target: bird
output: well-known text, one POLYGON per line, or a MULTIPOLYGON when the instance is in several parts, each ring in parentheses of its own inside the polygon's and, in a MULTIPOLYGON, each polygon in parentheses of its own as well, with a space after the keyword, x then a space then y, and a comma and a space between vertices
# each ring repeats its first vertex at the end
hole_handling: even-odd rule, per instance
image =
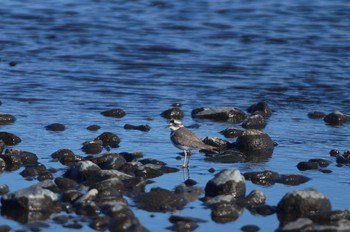
POLYGON ((176 119, 172 119, 169 124, 168 127, 171 131, 170 135, 170 139, 175 147, 184 151, 184 159, 183 161, 182 168, 187 168, 189 163, 189 158, 187 152, 189 152, 192 150, 199 150, 201 149, 211 151, 216 153, 217 148, 206 144, 193 132, 190 130, 184 127, 181 121, 176 119))

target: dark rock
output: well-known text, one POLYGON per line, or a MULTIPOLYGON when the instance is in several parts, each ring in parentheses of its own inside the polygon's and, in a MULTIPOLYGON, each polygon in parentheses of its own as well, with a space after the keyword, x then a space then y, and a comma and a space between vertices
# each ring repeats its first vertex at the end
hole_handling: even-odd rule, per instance
POLYGON ((244 197, 246 188, 245 184, 245 180, 244 178, 239 171, 240 170, 235 169, 229 170, 228 169, 220 172, 216 174, 214 178, 207 182, 205 189, 205 195, 208 197, 214 197, 218 195, 228 195, 228 194, 232 195, 236 197, 244 197))
POLYGON ((83 143, 82 150, 84 152, 87 154, 97 154, 102 152, 103 148, 102 146, 103 144, 101 140, 91 140, 93 141, 88 141, 83 143))
POLYGON ((326 115, 325 113, 317 111, 313 111, 308 113, 308 117, 312 119, 320 119, 325 117, 326 115))
POLYGON ((307 182, 311 179, 307 177, 302 175, 297 175, 291 174, 289 175, 280 175, 279 178, 276 179, 276 182, 279 183, 287 185, 293 185, 293 186, 302 184, 307 182))
POLYGON ((243 162, 246 160, 246 156, 241 152, 235 149, 228 149, 222 153, 216 154, 212 156, 206 157, 205 160, 206 161, 220 163, 232 163, 243 162))
POLYGON ((47 130, 52 131, 64 131, 66 129, 64 125, 60 123, 52 123, 54 124, 50 124, 45 127, 47 130))
POLYGON ((247 110, 249 113, 254 114, 259 114, 263 116, 264 117, 270 117, 272 114, 272 112, 270 108, 266 102, 264 101, 260 101, 262 102, 259 102, 250 106, 247 110))
POLYGON ((215 169, 213 168, 211 168, 209 169, 208 170, 209 173, 214 173, 215 171, 215 169))
POLYGON ((197 181, 196 181, 192 179, 188 179, 184 181, 184 184, 187 186, 193 186, 197 184, 197 181))
POLYGON ((261 229, 257 226, 255 225, 244 225, 246 226, 242 226, 241 229, 243 232, 257 232, 261 229))
POLYGON ((62 190, 75 189, 78 187, 78 183, 71 179, 62 177, 58 177, 54 179, 55 184, 59 187, 58 188, 62 190))
MULTIPOLYGON (((110 153, 114 155, 112 156, 104 162, 102 163, 96 163, 103 169, 112 169, 117 170, 125 164, 126 162, 125 158, 122 155, 118 154, 114 153, 116 154, 110 153)), ((92 160, 93 162, 95 161, 93 160, 92 160)))
POLYGON ((199 108, 192 110, 191 114, 193 118, 206 119, 217 121, 222 121, 236 124, 239 123, 243 122, 243 121, 246 117, 245 113, 239 109, 235 107, 223 107, 219 108, 199 108))
POLYGON ((206 220, 205 220, 193 217, 180 216, 176 215, 171 215, 173 216, 170 216, 169 221, 172 223, 183 222, 187 222, 204 223, 208 221, 206 220))
POLYGON ((160 188, 152 188, 151 191, 140 195, 135 198, 135 201, 138 208, 151 212, 167 212, 171 211, 180 210, 185 206, 187 202, 182 194, 177 194, 168 190, 160 188))
POLYGON ((178 231, 180 232, 185 231, 187 232, 195 230, 197 227, 198 229, 198 227, 197 223, 193 222, 188 222, 181 221, 174 223, 172 226, 165 228, 172 231, 178 231))
MULTIPOLYGON (((339 164, 350 164, 350 152, 346 152, 348 151, 344 152, 342 155, 338 155, 336 158, 336 162, 339 164)), ((1 158, 1 154, 0 156, 1 158)))
POLYGON ((4 114, 0 113, 0 125, 5 125, 10 124, 15 122, 16 120, 15 116, 8 114, 4 114))
POLYGON ((0 157, 0 172, 3 172, 5 170, 6 166, 6 162, 0 157))
POLYGON ((310 218, 314 223, 325 224, 333 224, 333 223, 338 221, 345 220, 350 221, 350 211, 348 210, 333 210, 335 211, 330 211, 314 215, 315 216, 310 217, 310 218))
POLYGON ((3 195, 8 193, 9 191, 9 187, 5 184, 0 184, 0 195, 3 195))
POLYGON ((6 145, 10 145, 11 146, 16 145, 21 142, 21 139, 16 135, 11 133, 5 132, 0 132, 0 140, 2 140, 6 145))
POLYGON ((159 160, 147 158, 148 159, 145 159, 139 160, 140 163, 144 165, 148 164, 152 164, 157 165, 164 166, 167 164, 164 162, 159 160))
POLYGON ((254 115, 253 115, 244 120, 243 124, 242 122, 242 127, 246 129, 258 129, 256 130, 262 129, 266 127, 266 123, 265 119, 262 115, 258 114, 254 115))
POLYGON ((12 61, 8 63, 10 67, 11 66, 14 67, 15 65, 16 67, 17 63, 16 61, 12 61))
POLYGON ((76 181, 81 182, 86 180, 93 176, 95 176, 97 172, 101 170, 99 166, 90 161, 80 161, 76 163, 69 167, 69 169, 65 172, 64 177, 70 178, 76 181))
POLYGON ((239 136, 243 131, 239 129, 233 128, 227 128, 224 130, 219 132, 227 138, 235 138, 239 136))
POLYGON ((184 113, 183 112, 180 108, 176 107, 172 107, 174 108, 171 108, 162 112, 161 115, 163 117, 169 119, 182 119, 184 117, 184 113))
POLYGON ((129 124, 125 124, 124 127, 124 129, 133 130, 138 130, 147 132, 148 131, 151 129, 149 125, 139 125, 137 126, 129 124))
POLYGON ((44 172, 39 174, 38 178, 36 178, 40 181, 49 180, 53 180, 54 178, 52 173, 48 171, 46 171, 44 172))
POLYGON ((104 116, 108 117, 121 118, 125 116, 126 114, 124 110, 119 108, 114 109, 108 110, 107 110, 100 113, 104 116))
POLYGON ((137 177, 149 178, 153 178, 158 177, 164 174, 163 170, 162 169, 163 166, 162 165, 152 164, 147 164, 143 165, 142 163, 136 161, 132 161, 125 164, 119 169, 124 172, 132 175, 132 174, 137 177))
POLYGON ((237 220, 239 217, 241 213, 241 211, 231 204, 223 203, 225 204, 217 204, 212 207, 211 216, 212 220, 218 223, 225 223, 237 220))
POLYGON ((61 149, 51 154, 51 158, 59 160, 63 165, 70 165, 76 162, 83 160, 84 159, 80 156, 74 154, 71 150, 67 149, 61 149))
POLYGON ((314 162, 318 163, 319 166, 323 168, 328 166, 331 162, 327 160, 319 158, 313 158, 315 159, 310 159, 309 162, 314 162))
POLYGON ((6 145, 4 141, 2 140, 0 140, 0 153, 1 155, 4 150, 6 145))
POLYGON ((331 204, 328 198, 326 197, 320 192, 314 189, 308 188, 310 189, 299 190, 287 193, 280 201, 277 206, 277 215, 281 225, 285 225, 289 222, 294 221, 300 218, 308 218, 313 216, 316 214, 329 212, 331 209, 331 204))
POLYGON ((276 172, 268 170, 264 171, 256 172, 250 172, 244 173, 244 176, 246 180, 250 180, 255 184, 263 185, 268 186, 273 185, 278 177, 279 177, 279 174, 276 172))
POLYGON ((6 164, 6 170, 11 171, 13 171, 19 169, 22 163, 21 161, 21 157, 17 154, 16 154, 6 153, 8 154, 0 155, 0 159, 4 160, 6 164))
POLYGON ((74 222, 66 224, 63 225, 63 227, 71 229, 79 229, 83 228, 83 225, 75 221, 74 222))
POLYGON ((340 154, 339 150, 333 149, 329 152, 330 156, 331 156, 335 157, 339 155, 340 155, 340 154))
POLYGON ((20 175, 23 177, 32 177, 37 176, 47 171, 46 167, 43 165, 30 165, 32 166, 27 166, 21 173, 20 171, 20 175))
POLYGON ((254 215, 268 216, 276 213, 276 208, 275 206, 271 206, 263 204, 260 204, 256 205, 250 205, 247 207, 251 214, 252 213, 254 215))
POLYGON ((93 219, 93 220, 89 225, 92 229, 100 231, 104 231, 106 230, 108 225, 110 221, 110 218, 105 216, 101 217, 98 217, 93 219))
POLYGON ((59 224, 64 224, 68 222, 68 217, 65 215, 58 215, 60 216, 55 216, 53 219, 53 221, 59 224))
POLYGON ((300 162, 297 164, 297 168, 302 171, 314 169, 318 169, 319 168, 319 164, 317 162, 305 161, 301 161, 303 162, 300 162))
POLYGON ((224 140, 216 137, 205 137, 203 140, 204 143, 208 145, 210 145, 216 148, 217 151, 223 151, 232 147, 233 147, 233 145, 227 141, 224 140))
POLYGON ((61 194, 61 201, 63 202, 72 203, 78 199, 82 194, 79 190, 72 189, 68 189, 70 190, 67 190, 61 194))
POLYGON ((197 200, 198 198, 202 193, 202 188, 194 186, 190 186, 185 184, 181 184, 175 188, 175 192, 176 194, 180 194, 184 196, 187 202, 191 202, 197 200))
POLYGON ((95 200, 98 194, 98 190, 93 188, 91 189, 90 189, 85 193, 79 196, 74 202, 73 206, 75 207, 82 206, 86 206, 90 204, 93 200, 95 200))
POLYGON ((258 190, 254 190, 247 195, 244 200, 246 206, 247 205, 261 205, 265 203, 266 199, 266 197, 263 192, 258 190))
POLYGON ((30 152, 19 150, 13 148, 6 150, 6 154, 10 154, 19 156, 23 165, 31 165, 39 163, 37 162, 38 158, 36 154, 30 152))
POLYGON ((96 131, 100 129, 101 127, 98 125, 94 124, 89 126, 85 129, 92 131, 96 131))
POLYGON ((136 157, 135 154, 127 152, 121 152, 120 155, 123 156, 126 161, 129 162, 133 161, 137 159, 137 155, 136 157))
POLYGON ((0 231, 3 232, 7 232, 11 231, 11 227, 7 225, 0 225, 0 231))
POLYGON ((239 150, 243 152, 264 151, 271 151, 271 155, 274 148, 274 143, 267 133, 266 135, 263 131, 252 129, 248 129, 250 130, 246 130, 239 136, 238 137, 236 141, 236 146, 239 150))
POLYGON ((120 178, 114 177, 115 178, 110 178, 94 184, 89 188, 93 189, 97 189, 99 193, 107 189, 113 189, 120 193, 122 192, 124 188, 124 184, 122 180, 120 178))
POLYGON ((52 181, 47 180, 18 191, 4 195, 1 200, 2 206, 2 210, 13 210, 21 212, 22 210, 29 211, 33 211, 52 212, 54 202, 58 200, 57 194, 48 189, 52 188, 54 184, 52 181))
POLYGON ((325 116, 323 120, 328 124, 334 126, 339 126, 348 121, 349 121, 348 116, 347 116, 342 113, 338 111, 336 111, 334 112, 329 114, 325 116))
POLYGON ((103 146, 105 147, 109 147, 116 148, 118 147, 120 142, 120 138, 115 134, 111 132, 105 132, 103 133, 94 139, 97 140, 101 140, 103 142, 103 146))

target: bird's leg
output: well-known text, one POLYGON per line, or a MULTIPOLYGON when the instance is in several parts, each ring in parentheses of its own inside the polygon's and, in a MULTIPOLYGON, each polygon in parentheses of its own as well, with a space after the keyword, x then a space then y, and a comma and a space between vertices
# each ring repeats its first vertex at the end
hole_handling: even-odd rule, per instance
POLYGON ((188 154, 187 162, 186 166, 188 167, 190 160, 192 154, 190 150, 188 154))
POLYGON ((187 161, 186 163, 187 153, 185 149, 184 151, 184 158, 183 162, 182 167, 185 168, 188 166, 187 161))

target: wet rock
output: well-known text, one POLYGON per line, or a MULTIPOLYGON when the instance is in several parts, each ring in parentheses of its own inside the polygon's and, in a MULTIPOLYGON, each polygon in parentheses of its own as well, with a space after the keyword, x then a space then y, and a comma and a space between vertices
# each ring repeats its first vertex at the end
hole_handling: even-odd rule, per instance
POLYGON ((276 208, 275 206, 271 206, 263 204, 257 204, 255 205, 251 205, 247 206, 247 208, 250 212, 251 214, 255 215, 268 216, 276 213, 276 208))
POLYGON ((331 156, 335 157, 339 155, 340 155, 340 154, 339 150, 333 149, 329 152, 330 156, 331 156))
POLYGON ((279 176, 280 175, 276 172, 270 170, 266 170, 264 171, 254 172, 250 172, 244 173, 244 176, 246 180, 250 180, 255 184, 257 184, 267 186, 273 185, 276 181, 276 180, 279 176))
POLYGON ((20 175, 23 177, 32 177, 40 175, 47 171, 46 167, 43 165, 30 165, 32 166, 27 166, 24 170, 20 172, 20 175))
POLYGON ((11 171, 13 171, 19 169, 22 163, 21 161, 21 157, 17 154, 6 153, 8 154, 0 155, 0 158, 5 161, 6 166, 6 170, 11 171))
POLYGON ((84 142, 82 147, 81 150, 87 154, 96 154, 101 153, 103 149, 102 144, 103 146, 103 142, 100 140, 91 140, 93 141, 88 141, 84 142))
POLYGON ((101 171, 100 167, 90 161, 80 161, 76 163, 69 167, 69 169, 65 172, 64 177, 70 178, 78 182, 86 181, 87 180, 92 177, 95 177, 96 173, 100 171, 101 171))
MULTIPOLYGON (((95 163, 97 164, 103 169, 112 169, 117 170, 125 164, 126 162, 125 158, 121 155, 116 153, 108 153, 108 155, 104 155, 105 157, 108 156, 103 162, 99 162, 95 163)), ((95 160, 92 160, 92 162, 95 162, 95 160)))
POLYGON ((220 134, 224 135, 227 138, 235 138, 239 136, 243 131, 239 129, 233 128, 226 128, 225 130, 221 131, 220 130, 220 134))
POLYGON ((243 232, 257 232, 261 229, 257 226, 255 225, 244 225, 246 226, 242 226, 241 229, 243 232))
POLYGON ((116 148, 118 147, 120 142, 120 138, 115 134, 111 132, 105 132, 94 139, 96 140, 101 140, 103 143, 103 147, 109 147, 116 148))
POLYGON ((232 147, 235 147, 229 142, 224 140, 217 137, 208 137, 208 136, 204 138, 203 141, 205 144, 210 145, 216 148, 216 151, 223 151, 232 147))
POLYGON ((93 188, 89 190, 84 194, 78 197, 74 202, 74 207, 78 207, 85 206, 92 202, 96 197, 98 194, 98 190, 93 188))
POLYGON ((222 204, 217 204, 212 206, 211 216, 212 220, 218 223, 225 223, 237 220, 241 214, 243 212, 242 211, 235 207, 233 204, 229 203, 226 203, 222 204))
POLYGON ((124 127, 124 129, 131 130, 138 130, 146 132, 150 130, 151 129, 149 125, 139 125, 137 126, 129 124, 125 124, 124 127))
POLYGON ((0 140, 0 153, 1 155, 4 150, 6 145, 4 141, 2 140, 0 140))
POLYGON ((184 113, 183 112, 180 108, 176 107, 172 107, 174 108, 171 108, 162 112, 161 115, 163 117, 169 119, 182 119, 184 117, 184 113))
POLYGON ((169 221, 175 225, 172 226, 167 228, 173 231, 190 231, 194 230, 198 227, 197 223, 203 223, 208 221, 202 219, 191 217, 187 217, 172 215, 171 217, 170 215, 169 221))
POLYGON ((0 140, 2 140, 5 144, 9 146, 9 145, 11 146, 16 145, 21 142, 21 140, 17 135, 7 132, 0 132, 0 140))
POLYGON ((126 163, 119 169, 122 171, 128 174, 136 176, 136 177, 153 178, 163 175, 165 173, 175 172, 179 169, 166 167, 163 165, 149 163, 147 164, 141 164, 143 163, 137 161, 133 161, 131 162, 126 163))
POLYGON ((135 198, 135 201, 138 208, 151 212, 169 212, 183 209, 187 202, 182 194, 178 194, 165 189, 159 188, 152 188, 151 191, 143 194, 141 194, 135 198))
POLYGON ((244 176, 242 176, 238 169, 233 169, 231 170, 227 169, 220 172, 216 174, 214 178, 207 182, 205 189, 205 195, 208 197, 214 197, 218 195, 232 195, 236 197, 242 197, 245 195, 245 191, 246 189, 244 176))
POLYGON ((318 163, 317 162, 303 161, 301 163, 300 161, 297 165, 297 168, 302 171, 314 169, 318 169, 319 167, 318 163))
POLYGON ((72 204, 73 204, 75 200, 77 200, 81 195, 82 197, 82 193, 78 190, 74 189, 70 189, 65 191, 61 194, 61 200, 62 202, 66 202, 72 204))
POLYGON ((187 222, 204 223, 208 221, 203 219, 193 217, 185 216, 172 215, 171 217, 170 215, 169 221, 172 223, 176 223, 181 221, 186 222, 187 222))
POLYGON ((193 186, 197 184, 198 182, 192 179, 188 179, 184 181, 184 184, 187 186, 193 186))
POLYGON ((277 183, 279 183, 287 185, 293 185, 293 186, 302 184, 307 182, 311 179, 307 177, 302 175, 288 174, 290 175, 280 175, 276 180, 277 183))
POLYGON ((78 188, 78 183, 71 179, 62 177, 56 177, 54 181, 56 185, 57 185, 59 189, 63 190, 74 189, 78 188))
POLYGON ((268 134, 267 134, 262 131, 253 129, 248 129, 250 130, 246 130, 237 138, 236 143, 236 147, 240 150, 246 152, 254 151, 259 150, 273 150, 274 146, 274 143, 268 134))
POLYGON ((345 115, 341 112, 337 111, 334 112, 329 114, 325 116, 323 120, 328 124, 334 126, 339 126, 348 121, 349 121, 349 117, 345 115))
POLYGON ((331 162, 327 160, 319 158, 313 158, 315 159, 310 159, 309 162, 314 162, 318 163, 319 167, 323 168, 328 166, 331 162))
POLYGON ((77 222, 77 221, 73 221, 75 222, 64 224, 63 226, 64 228, 75 229, 79 229, 83 228, 83 225, 77 222))
POLYGON ((16 155, 21 158, 20 159, 23 165, 28 165, 37 164, 38 162, 37 163, 38 158, 36 154, 30 152, 19 150, 12 148, 5 151, 7 152, 4 154, 8 155, 9 154, 16 155))
POLYGON ((84 159, 80 156, 74 154, 71 150, 67 149, 61 149, 51 154, 51 156, 52 158, 57 160, 64 165, 70 165, 76 162, 83 160, 84 159))
POLYGON ((243 162, 247 159, 246 158, 245 154, 235 149, 228 149, 222 153, 216 154, 212 156, 206 157, 205 160, 206 161, 220 163, 232 163, 243 162))
POLYGON ((245 205, 261 205, 265 203, 266 199, 266 197, 262 191, 256 190, 254 190, 248 194, 244 200, 245 205))
POLYGON ((7 232, 11 231, 11 227, 7 225, 0 225, 0 231, 3 232, 7 232))
POLYGON ((243 122, 243 121, 246 117, 245 113, 239 109, 235 107, 223 107, 219 108, 199 108, 192 110, 192 117, 194 118, 203 119, 207 119, 217 121, 222 121, 231 123, 235 123, 235 124, 243 122))
POLYGON ((308 231, 314 231, 313 228, 313 224, 312 220, 311 220, 307 218, 299 218, 294 221, 289 222, 285 225, 279 230, 277 231, 284 231, 291 232, 295 231, 295 232, 299 231, 303 232, 303 231, 307 232, 308 231))
POLYGON ((94 124, 89 126, 85 129, 92 131, 96 131, 100 129, 101 127, 98 125, 94 124))
MULTIPOLYGON (((350 164, 350 151, 346 151, 341 155, 336 156, 336 160, 337 164, 348 164, 346 165, 350 164)), ((1 154, 0 157, 1 159, 1 154)))
POLYGON ((100 231, 104 231, 106 230, 108 225, 110 221, 110 219, 111 218, 103 216, 105 217, 100 217, 94 218, 92 222, 89 225, 92 229, 100 231))
POLYGON ((66 129, 64 125, 60 123, 54 123, 50 124, 45 127, 47 129, 45 130, 54 131, 64 131, 66 129))
POLYGON ((174 192, 177 194, 180 194, 184 196, 187 202, 191 202, 197 200, 198 198, 202 193, 202 189, 200 187, 185 185, 187 184, 182 184, 176 187, 174 192))
POLYGON ((64 224, 68 222, 68 217, 65 215, 58 215, 60 216, 55 216, 53 219, 53 221, 59 224, 64 224))
POLYGON ((124 184, 123 182, 120 178, 116 177, 112 177, 114 178, 110 178, 94 184, 89 188, 95 189, 99 192, 104 192, 102 191, 113 189, 117 191, 118 193, 122 193, 122 192, 124 188, 124 184))
POLYGON ((119 108, 114 109, 108 110, 107 110, 100 113, 104 116, 108 117, 121 118, 125 116, 126 114, 124 110, 119 108))
POLYGON ((268 105, 265 101, 261 101, 257 103, 250 106, 247 110, 249 113, 254 114, 259 114, 264 117, 270 117, 272 115, 272 111, 268 105))
POLYGON ((0 195, 3 195, 8 193, 9 191, 9 187, 5 184, 0 184, 0 195))
POLYGON ((3 172, 6 168, 6 162, 4 161, 5 160, 0 157, 0 172, 3 172))
POLYGON ((331 209, 331 204, 328 198, 326 197, 320 192, 314 189, 308 188, 309 189, 299 190, 287 193, 280 201, 277 206, 277 215, 281 225, 285 225, 289 222, 294 221, 300 218, 308 218, 317 214, 329 212, 331 209))
POLYGON ((4 114, 0 113, 0 125, 5 125, 13 123, 16 121, 16 117, 12 115, 8 114, 4 114))
POLYGON ((336 210, 332 211, 329 211, 324 213, 318 214, 315 215, 310 218, 314 223, 323 224, 331 224, 335 222, 345 220, 350 221, 350 211, 348 210, 336 210))
POLYGON ((266 127, 266 122, 264 117, 259 114, 255 114, 257 115, 253 115, 244 120, 243 124, 242 122, 242 127, 246 129, 258 129, 256 130, 262 129, 266 127))
POLYGON ((312 119, 320 119, 325 117, 326 115, 325 113, 317 111, 313 111, 308 113, 308 117, 312 119))
POLYGON ((20 212, 24 210, 27 211, 33 211, 52 212, 54 202, 58 200, 57 194, 48 189, 55 187, 52 181, 47 180, 18 191, 4 195, 1 200, 2 206, 2 210, 12 210, 20 212))
POLYGON ((12 61, 8 63, 9 65, 9 66, 13 67, 17 65, 17 62, 16 61, 12 61))

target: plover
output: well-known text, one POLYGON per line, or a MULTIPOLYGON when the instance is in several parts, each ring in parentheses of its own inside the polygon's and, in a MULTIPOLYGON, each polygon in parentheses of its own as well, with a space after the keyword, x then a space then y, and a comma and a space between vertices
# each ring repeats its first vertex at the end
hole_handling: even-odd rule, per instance
POLYGON ((181 121, 173 119, 168 126, 171 130, 170 138, 173 144, 178 148, 184 151, 184 158, 182 166, 184 168, 188 167, 189 161, 190 160, 188 156, 187 152, 190 152, 192 150, 199 150, 201 149, 216 152, 216 147, 211 146, 206 144, 194 133, 188 129, 184 127, 181 121))

